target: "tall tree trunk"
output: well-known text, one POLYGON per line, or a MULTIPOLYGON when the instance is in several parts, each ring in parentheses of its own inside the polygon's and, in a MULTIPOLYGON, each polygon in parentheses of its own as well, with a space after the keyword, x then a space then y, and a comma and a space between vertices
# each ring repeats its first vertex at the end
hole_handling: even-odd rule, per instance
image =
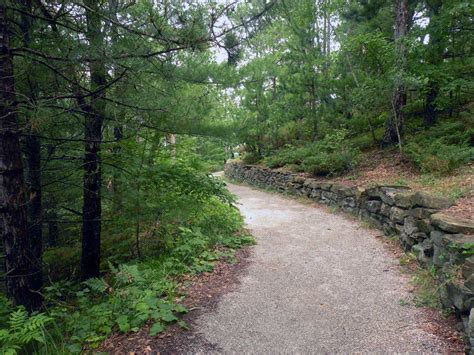
POLYGON ((26 190, 23 178, 23 174, 19 136, 19 131, 16 113, 16 98, 14 82, 14 75, 12 58, 9 48, 9 33, 7 27, 6 6, 2 4, 0 8, 0 131, 0 220, 2 224, 4 246, 6 257, 6 274, 7 293, 15 305, 23 305, 29 310, 37 309, 41 303, 40 293, 35 292, 35 281, 42 270, 38 268, 28 235, 25 194, 26 190))
POLYGON ((435 101, 438 95, 438 84, 430 80, 429 85, 429 89, 426 96, 426 101, 424 114, 423 119, 424 126, 427 127, 432 126, 436 122, 437 114, 435 105, 435 101))
MULTIPOLYGON (((114 156, 114 160, 118 162, 120 158, 121 150, 120 142, 123 138, 123 125, 119 122, 124 112, 119 107, 115 107, 115 121, 113 129, 114 139, 116 143, 112 150, 114 156)), ((110 21, 111 42, 112 46, 116 46, 119 40, 119 36, 116 23, 120 23, 117 14, 119 10, 119 0, 108 0, 109 12, 109 17, 114 21, 110 21)), ((118 169, 114 169, 112 180, 112 200, 113 205, 112 208, 114 213, 120 213, 122 206, 122 200, 120 180, 119 176, 120 174, 118 169)), ((125 92, 119 86, 116 90, 117 94, 121 97, 121 92, 125 92)), ((114 65, 112 68, 114 78, 118 73, 114 65)))
MULTIPOLYGON (((438 67, 443 60, 443 53, 442 38, 440 38, 440 33, 435 24, 436 18, 439 14, 442 4, 442 0, 432 0, 426 2, 429 10, 430 21, 428 27, 429 36, 430 40, 429 41, 426 62, 433 67, 438 67)), ((423 118, 423 122, 426 127, 433 125, 436 121, 437 111, 436 112, 435 102, 438 96, 439 90, 439 86, 438 81, 434 78, 430 78, 428 84, 428 90, 426 95, 424 115, 423 118)))
POLYGON ((406 67, 406 50, 404 40, 408 30, 408 0, 396 0, 396 16, 394 37, 395 41, 396 63, 397 71, 395 75, 394 89, 392 101, 393 116, 391 114, 386 123, 385 131, 382 143, 383 146, 392 145, 398 143, 401 150, 401 137, 403 133, 404 114, 403 109, 406 103, 406 91, 403 82, 403 78, 406 67))
POLYGON ((101 19, 97 2, 93 0, 85 0, 87 27, 86 37, 88 41, 92 58, 89 63, 91 90, 95 94, 91 96, 91 103, 83 108, 86 112, 85 123, 85 145, 84 168, 83 211, 82 240, 81 273, 82 280, 99 276, 100 272, 101 202, 101 165, 100 152, 102 136, 102 125, 105 112, 105 97, 106 69, 102 60, 103 38, 101 27, 101 19))
MULTIPOLYGON (((37 264, 36 268, 41 269, 42 265, 42 253, 43 249, 42 230, 42 200, 41 177, 41 153, 40 138, 35 135, 28 135, 26 139, 27 168, 28 198, 27 210, 29 239, 31 244, 31 248, 34 256, 33 262, 37 264)), ((40 289, 42 285, 42 274, 37 272, 34 282, 34 289, 40 289)))
MULTIPOLYGON (((34 261, 40 270, 42 263, 42 252, 43 248, 42 233, 42 200, 41 177, 41 142, 33 127, 30 127, 28 134, 25 139, 26 157, 26 181, 28 185, 27 204, 27 214, 29 235, 29 239, 32 245, 31 247, 34 254, 34 261)), ((31 0, 22 0, 22 9, 25 13, 21 16, 21 25, 23 44, 25 48, 29 48, 31 44, 32 17, 25 14, 33 12, 31 0)), ((38 94, 38 87, 35 79, 35 75, 34 71, 37 66, 33 63, 26 75, 29 89, 27 94, 30 102, 35 104, 38 94)), ((36 273, 34 289, 40 289, 42 285, 42 273, 36 273)), ((27 114, 29 123, 32 123, 32 113, 34 108, 29 110, 27 114)))
MULTIPOLYGON (((119 213, 122 207, 121 188, 119 178, 119 173, 118 169, 115 169, 112 177, 113 181, 112 180, 113 204, 113 209, 114 213, 119 213)), ((119 161, 121 150, 121 148, 119 144, 123 137, 123 128, 117 121, 114 130, 114 138, 116 142, 116 146, 113 149, 113 153, 115 157, 115 161, 119 161)))

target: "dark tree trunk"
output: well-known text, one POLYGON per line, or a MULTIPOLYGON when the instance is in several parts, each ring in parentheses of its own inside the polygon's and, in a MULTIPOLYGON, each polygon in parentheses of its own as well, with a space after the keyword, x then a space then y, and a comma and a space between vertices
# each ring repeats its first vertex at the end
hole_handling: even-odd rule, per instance
POLYGON ((427 127, 431 126, 436 122, 437 114, 435 105, 435 101, 438 95, 438 87, 436 83, 432 82, 430 84, 429 90, 426 97, 426 101, 425 110, 423 118, 424 125, 427 127))
POLYGON ((5 255, 7 293, 15 305, 23 305, 29 310, 37 309, 41 303, 40 294, 35 292, 35 281, 41 271, 38 268, 28 235, 26 207, 26 190, 23 178, 23 174, 19 136, 19 131, 16 114, 16 99, 12 58, 9 49, 9 33, 7 28, 6 5, 0 5, 0 116, 0 220, 2 225, 5 255))
MULTIPOLYGON (((433 67, 438 67, 443 60, 443 52, 444 48, 442 44, 442 37, 441 39, 439 29, 436 28, 436 18, 439 14, 442 4, 442 0, 432 0, 426 2, 429 10, 430 21, 428 26, 428 30, 430 39, 428 46, 426 62, 433 67)), ((426 95, 425 110, 423 118, 423 122, 426 127, 432 126, 436 121, 437 117, 437 113, 435 105, 435 102, 438 96, 439 90, 439 85, 436 78, 430 78, 428 85, 428 91, 426 95)))
MULTIPOLYGON (((117 15, 119 8, 119 0, 109 0, 109 17, 113 20, 109 23, 111 31, 111 40, 112 46, 116 46, 119 39, 116 23, 120 23, 117 15)), ((120 180, 119 176, 120 174, 118 169, 115 169, 112 178, 112 182, 113 206, 112 206, 114 213, 119 213, 122 208, 122 204, 120 180)), ((121 152, 120 142, 123 138, 123 127, 120 123, 120 119, 123 114, 122 110, 118 107, 114 108, 119 111, 117 116, 119 117, 115 124, 113 129, 114 139, 117 145, 113 148, 113 152, 115 161, 119 161, 121 152)), ((123 91, 119 88, 117 92, 120 98, 123 91)), ((113 71, 113 75, 116 76, 117 69, 114 66, 113 71)))
MULTIPOLYGON (((119 178, 119 173, 118 168, 114 170, 112 185, 113 201, 113 211, 117 213, 122 209, 121 188, 119 178)), ((113 153, 117 162, 120 158, 121 148, 119 144, 123 137, 123 130, 121 126, 117 124, 114 128, 114 138, 116 141, 117 146, 113 147, 113 153)))
POLYGON ((96 0, 85 0, 86 9, 87 27, 86 37, 89 43, 92 58, 89 64, 91 79, 91 91, 96 93, 91 98, 91 103, 82 108, 86 111, 85 124, 85 146, 84 169, 83 212, 82 241, 81 272, 82 279, 100 276, 100 245, 101 223, 101 165, 100 152, 102 136, 102 124, 105 111, 105 96, 106 70, 102 61, 103 35, 101 31, 101 20, 96 0))
POLYGON ((51 247, 55 247, 57 244, 59 237, 59 229, 57 221, 57 214, 53 211, 50 216, 51 220, 49 221, 48 222, 48 246, 51 247))
MULTIPOLYGON (((26 139, 27 163, 28 201, 27 207, 29 239, 34 257, 33 261, 38 269, 41 269, 42 261, 42 252, 43 248, 42 243, 42 201, 41 192, 41 155, 40 140, 37 136, 29 135, 26 139)), ((34 281, 34 285, 33 289, 40 289, 42 285, 42 273, 37 273, 34 281)))
MULTIPOLYGON (((27 198, 27 212, 29 239, 31 243, 31 247, 34 254, 34 261, 40 270, 42 263, 42 201, 41 178, 41 145, 40 138, 35 133, 33 129, 31 129, 25 140, 26 156, 26 181, 28 185, 27 198)), ((21 25, 23 44, 25 48, 29 48, 31 43, 32 17, 23 14, 21 20, 21 25)), ((33 63, 26 75, 28 82, 29 91, 27 94, 30 102, 35 102, 38 95, 38 87, 35 79, 35 75, 34 71, 36 66, 33 63)), ((22 0, 22 9, 27 13, 33 13, 31 0, 22 0)), ((42 285, 42 274, 38 273, 35 279, 34 289, 40 289, 42 285)), ((31 121, 31 115, 27 114, 28 115, 31 121)))
POLYGON ((395 75, 395 82, 392 103, 392 108, 393 114, 388 119, 386 123, 384 136, 382 140, 382 145, 385 146, 391 145, 399 143, 401 147, 401 137, 403 133, 404 114, 403 109, 406 103, 406 91, 403 82, 403 78, 406 67, 406 50, 404 40, 408 30, 408 0, 396 0, 396 13, 395 30, 394 34, 396 55, 396 66, 397 72, 395 75))

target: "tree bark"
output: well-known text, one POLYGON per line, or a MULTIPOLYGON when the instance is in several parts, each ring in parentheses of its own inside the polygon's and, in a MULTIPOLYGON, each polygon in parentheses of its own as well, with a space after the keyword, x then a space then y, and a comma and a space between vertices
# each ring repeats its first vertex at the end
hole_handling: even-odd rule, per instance
POLYGON ((392 103, 393 115, 390 115, 386 123, 384 136, 381 144, 384 146, 392 145, 398 143, 401 147, 401 137, 403 133, 404 114, 403 109, 406 103, 406 90, 403 83, 403 77, 405 73, 406 65, 406 50, 404 40, 408 30, 408 0, 396 0, 396 16, 394 37, 395 41, 396 63, 396 70, 392 103))
POLYGON ((41 303, 41 298, 35 287, 35 281, 41 271, 38 267, 28 235, 26 204, 26 189, 24 184, 19 131, 16 112, 16 98, 12 57, 9 48, 9 34, 7 26, 6 5, 0 5, 0 122, 0 220, 2 225, 6 264, 6 278, 7 292, 14 305, 23 305, 29 310, 37 309, 41 303))
MULTIPOLYGON (((432 0, 427 2, 430 20, 428 27, 430 41, 428 47, 426 63, 434 67, 438 67, 443 60, 443 53, 442 38, 440 38, 440 33, 435 24, 436 18, 439 14, 442 4, 442 0, 432 0)), ((426 127, 432 126, 436 121, 437 117, 437 113, 435 105, 435 102, 438 96, 439 90, 439 86, 438 82, 435 78, 429 77, 428 88, 425 103, 425 110, 423 118, 423 122, 426 127)))
MULTIPOLYGON (((42 265, 42 253, 43 249, 42 232, 42 200, 41 177, 41 142, 34 129, 30 129, 25 139, 26 157, 26 181, 28 186, 27 197, 27 214, 29 238, 34 256, 34 262, 37 263, 37 268, 40 269, 42 265)), ((35 103, 38 93, 38 87, 35 79, 35 75, 34 71, 37 66, 33 63, 26 74, 29 90, 26 94, 30 102, 35 103)), ((32 17, 22 14, 21 21, 21 25, 23 44, 26 48, 30 48, 32 35, 32 17)), ((32 3, 31 0, 22 0, 22 9, 27 13, 33 13, 32 3)), ((34 282, 34 289, 40 289, 42 285, 42 273, 37 273, 34 282)), ((27 114, 27 121, 31 123, 31 109, 27 114)))
MULTIPOLYGON (((40 138, 35 135, 30 135, 26 137, 27 171, 28 195, 27 212, 29 239, 31 244, 31 248, 34 256, 34 262, 37 268, 41 270, 42 264, 42 254, 43 250, 42 231, 42 200, 41 177, 41 153, 40 138)), ((42 286, 42 273, 37 273, 34 281, 34 285, 33 289, 40 289, 42 286)))
POLYGON ((90 52, 93 59, 89 63, 91 85, 91 92, 96 92, 91 97, 91 103, 83 108, 86 112, 85 123, 85 141, 83 207, 82 242, 81 271, 81 278, 86 279, 100 276, 101 205, 101 161, 100 154, 102 135, 102 125, 105 112, 105 89, 101 90, 106 82, 106 71, 105 66, 101 58, 104 42, 98 5, 95 0, 85 0, 87 27, 86 37, 89 43, 90 52))

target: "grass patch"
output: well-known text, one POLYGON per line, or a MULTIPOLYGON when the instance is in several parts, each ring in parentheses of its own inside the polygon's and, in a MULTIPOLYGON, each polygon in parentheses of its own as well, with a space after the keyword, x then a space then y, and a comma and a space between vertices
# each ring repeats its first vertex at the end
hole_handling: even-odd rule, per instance
POLYGON ((415 295, 413 299, 413 302, 416 307, 426 307, 438 309, 442 310, 442 306, 440 300, 440 293, 441 285, 439 281, 436 276, 436 270, 434 267, 426 268, 418 267, 414 270, 411 282, 415 289, 415 295))

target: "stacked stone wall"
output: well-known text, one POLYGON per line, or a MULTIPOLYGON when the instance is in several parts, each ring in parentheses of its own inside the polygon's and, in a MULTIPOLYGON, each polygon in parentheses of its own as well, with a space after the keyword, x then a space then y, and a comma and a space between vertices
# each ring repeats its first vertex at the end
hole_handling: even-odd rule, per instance
POLYGON ((474 225, 472 221, 453 218, 440 212, 451 205, 451 200, 430 195, 424 192, 414 191, 407 187, 393 186, 380 186, 364 188, 319 181, 297 174, 268 169, 264 167, 247 165, 239 163, 228 163, 225 168, 225 174, 229 179, 263 188, 270 188, 289 195, 305 197, 322 204, 334 207, 368 222, 380 229, 387 235, 399 235, 401 244, 404 249, 415 253, 420 264, 426 267, 434 267, 442 284, 441 301, 446 308, 453 309, 460 320, 465 332, 468 351, 474 354, 474 225))

